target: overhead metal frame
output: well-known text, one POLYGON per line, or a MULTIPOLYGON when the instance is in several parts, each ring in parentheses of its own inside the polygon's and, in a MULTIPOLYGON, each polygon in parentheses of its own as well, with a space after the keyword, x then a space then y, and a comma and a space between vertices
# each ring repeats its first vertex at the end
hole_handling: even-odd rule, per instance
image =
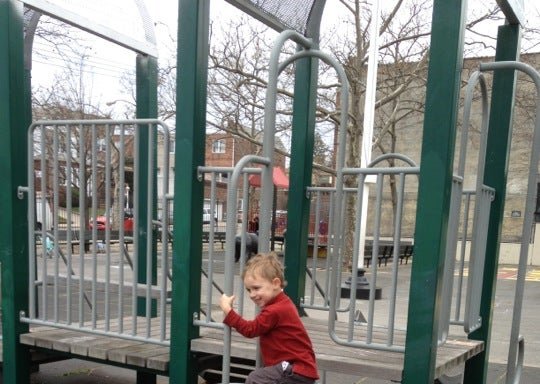
MULTIPOLYGON (((97 27, 92 21, 84 17, 77 18, 62 11, 57 16, 49 1, 27 0, 0 0, 0 76, 0 135, 6 139, 0 144, 5 181, 0 189, 0 201, 4 215, 0 221, 0 247, 3 251, 0 260, 2 264, 2 293, 6 299, 2 300, 3 368, 4 381, 23 384, 29 382, 28 349, 19 343, 19 335, 28 331, 28 325, 19 321, 19 313, 28 307, 27 266, 26 262, 28 249, 23 240, 29 229, 26 215, 25 202, 16 193, 18 187, 24 186, 27 182, 26 174, 20 170, 26 167, 25 128, 29 126, 31 121, 31 87, 30 82, 31 50, 33 35, 42 12, 108 40, 138 52, 137 59, 137 117, 157 117, 157 51, 153 37, 153 29, 147 29, 150 24, 146 23, 145 30, 146 42, 135 42, 108 28, 97 27), (25 3, 28 9, 36 10, 35 14, 25 18, 24 11, 25 3), (15 279, 15 275, 25 277, 15 279)), ((139 13, 144 14, 145 10, 140 0, 135 0, 139 13)), ((147 372, 137 371, 138 382, 148 376, 147 372)))
MULTIPOLYGON (((27 7, 43 14, 47 15, 88 32, 104 39, 141 54, 157 57, 158 53, 156 44, 156 40, 153 28, 148 28, 145 24, 144 27, 146 41, 137 40, 130 36, 121 33, 105 25, 101 24, 82 15, 71 11, 55 4, 47 0, 19 0, 27 7)), ((139 0, 134 0, 142 19, 149 18, 146 8, 139 0)))

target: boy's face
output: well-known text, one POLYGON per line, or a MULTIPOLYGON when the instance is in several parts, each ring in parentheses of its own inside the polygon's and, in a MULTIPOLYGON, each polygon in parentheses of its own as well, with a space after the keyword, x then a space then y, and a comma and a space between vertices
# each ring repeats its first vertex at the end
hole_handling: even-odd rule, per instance
POLYGON ((261 277, 257 273, 253 274, 246 274, 244 278, 244 285, 251 299, 257 306, 261 308, 263 307, 281 292, 281 282, 279 278, 275 278, 271 281, 261 277))

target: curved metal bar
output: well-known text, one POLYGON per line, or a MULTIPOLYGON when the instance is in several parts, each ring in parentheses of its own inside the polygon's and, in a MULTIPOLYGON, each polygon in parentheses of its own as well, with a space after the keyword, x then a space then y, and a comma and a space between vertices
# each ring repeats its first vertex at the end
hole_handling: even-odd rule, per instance
POLYGON ((510 343, 507 366, 506 384, 516 383, 517 374, 515 362, 516 362, 521 337, 519 333, 523 302, 523 298, 529 243, 532 234, 533 214, 535 207, 537 173, 538 165, 540 158, 540 74, 532 67, 524 63, 505 61, 488 63, 480 64, 480 70, 483 71, 503 69, 511 69, 518 70, 528 75, 534 82, 537 94, 536 103, 536 115, 533 138, 533 142, 528 179, 528 185, 524 220, 522 233, 523 233, 521 245, 516 286, 510 343))
MULTIPOLYGON (((337 175, 336 180, 336 197, 335 195, 336 208, 338 208, 343 198, 343 175, 350 172, 355 173, 356 169, 349 168, 345 168, 345 159, 346 131, 348 115, 348 83, 347 78, 342 66, 332 57, 318 50, 304 50, 296 53, 279 65, 279 72, 283 71, 287 66, 296 60, 307 57, 316 57, 335 68, 342 85, 341 102, 342 107, 341 114, 339 145, 338 162, 336 166, 337 175)), ((341 241, 337 239, 343 234, 343 224, 340 219, 340 215, 335 215, 333 229, 331 237, 334 246, 330 248, 332 264, 332 268, 329 299, 329 316, 328 327, 330 336, 334 342, 343 345, 347 345, 355 347, 364 347, 369 344, 370 348, 383 350, 404 351, 403 347, 375 344, 370 340, 366 343, 353 341, 352 336, 350 331, 346 340, 339 337, 335 332, 335 328, 338 294, 338 281, 339 257, 337 257, 341 251, 341 241)), ((416 167, 415 162, 406 156, 399 154, 388 154, 379 157, 370 163, 370 168, 382 161, 391 158, 399 159, 405 162, 412 167, 416 167)), ((353 272, 352 277, 351 286, 355 286, 356 282, 356 274, 353 272)), ((374 301, 374 292, 370 292, 370 302, 374 301)), ((370 173, 369 169, 364 172, 360 171, 359 174, 370 173)), ((354 259, 353 265, 358 264, 354 259)), ((395 172, 402 172, 401 168, 395 172)), ((375 281, 372 281, 372 285, 375 285, 375 281)), ((355 295, 353 290, 353 301, 355 295)), ((353 252, 354 256, 358 252, 353 252)))
POLYGON ((308 21, 306 27, 305 35, 309 37, 317 40, 319 39, 320 27, 322 16, 325 6, 326 0, 315 0, 310 13, 308 21))
POLYGON ((367 166, 367 168, 372 168, 379 163, 385 160, 392 159, 397 159, 402 161, 408 164, 409 166, 413 167, 417 167, 418 165, 409 157, 403 154, 397 153, 388 153, 377 157, 377 158, 371 161, 367 166))
POLYGON ((24 39, 24 68, 29 71, 32 67, 32 58, 33 46, 36 28, 40 18, 42 14, 40 12, 32 10, 33 13, 30 19, 26 28, 24 39))
MULTIPOLYGON (((488 128, 489 107, 487 87, 485 77, 482 72, 476 71, 470 76, 467 86, 464 102, 463 112, 462 131, 460 145, 460 156, 458 162, 458 166, 457 175, 464 177, 465 162, 467 150, 467 142, 469 131, 471 109, 473 101, 474 91, 478 83, 480 86, 482 102, 482 119, 481 132, 487 132, 488 128)), ((478 179, 483 180, 483 171, 479 169, 478 171, 482 173, 478 179)))
POLYGON ((279 73, 279 59, 282 48, 286 41, 293 38, 301 43, 304 48, 311 48, 313 44, 311 40, 306 38, 297 32, 292 30, 285 30, 276 38, 271 52, 269 64, 269 73, 264 114, 264 130, 262 156, 269 159, 268 167, 264 167, 261 177, 260 219, 259 238, 259 251, 264 252, 269 252, 269 247, 272 211, 273 192, 273 188, 267 187, 273 185, 272 174, 272 168, 274 155, 275 139, 275 125, 277 109, 277 84, 279 73))
MULTIPOLYGON (((234 263, 236 219, 236 215, 232 214, 228 214, 226 224, 226 232, 225 255, 224 260, 225 264, 224 269, 224 290, 226 295, 232 295, 234 288, 234 263)), ((227 207, 236 207, 237 201, 237 186, 243 170, 248 164, 253 163, 261 164, 267 166, 271 164, 270 159, 264 157, 253 155, 246 155, 238 161, 231 175, 229 182, 229 186, 227 196, 227 207)), ((223 335, 223 362, 229 362, 231 357, 231 328, 225 325, 223 335)), ((223 383, 229 383, 230 377, 230 370, 223 370, 223 375, 222 377, 223 383)))
MULTIPOLYGON (((468 80, 464 101, 463 116, 457 171, 453 179, 451 198, 450 216, 448 226, 448 238, 446 250, 442 293, 441 316, 438 333, 438 340, 439 344, 444 342, 448 336, 450 323, 456 251, 457 247, 459 219, 463 188, 463 180, 465 168, 470 122, 470 117, 474 94, 477 84, 480 85, 482 105, 481 142, 478 158, 478 169, 476 190, 478 197, 483 184, 483 180, 486 146, 489 118, 489 109, 487 88, 484 74, 476 70, 468 80)), ((465 314, 465 330, 478 327, 480 323, 478 319, 479 301, 471 301, 473 285, 481 293, 481 286, 477 287, 478 281, 474 272, 480 269, 480 285, 483 274, 483 268, 477 264, 483 263, 483 256, 470 263, 472 265, 476 263, 477 267, 472 267, 468 279, 465 314), (472 304, 477 304, 476 310, 471 311, 472 304), (474 317, 475 321, 467 321, 468 317, 474 317)), ((478 232, 478 225, 480 204, 475 204, 473 232, 478 232)))
MULTIPOLYGON (((344 69, 339 62, 329 55, 323 52, 316 50, 303 50, 291 56, 277 67, 273 69, 275 75, 279 74, 285 68, 290 64, 299 59, 310 57, 315 57, 320 59, 334 68, 337 73, 342 88, 341 95, 341 106, 339 134, 339 147, 336 166, 336 186, 335 205, 336 211, 340 209, 340 205, 343 197, 343 171, 345 167, 346 130, 348 121, 349 87, 348 80, 344 69)), ((338 295, 338 285, 339 255, 341 251, 341 238, 343 231, 343 223, 340 219, 340 215, 335 215, 330 238, 332 245, 329 249, 330 255, 332 262, 332 270, 330 283, 328 329, 331 338, 338 344, 358 346, 365 346, 365 343, 355 343, 351 341, 344 341, 339 338, 335 331, 335 323, 336 303, 338 295)), ((385 346, 380 346, 381 349, 389 349, 385 346)), ((269 85, 270 81, 274 77, 269 77, 269 85)), ((372 344, 373 348, 378 348, 378 347, 372 344)), ((275 103, 273 112, 275 113, 275 103)), ((275 123, 275 119, 270 122, 275 123)), ((273 80, 272 85, 276 82, 273 80)))

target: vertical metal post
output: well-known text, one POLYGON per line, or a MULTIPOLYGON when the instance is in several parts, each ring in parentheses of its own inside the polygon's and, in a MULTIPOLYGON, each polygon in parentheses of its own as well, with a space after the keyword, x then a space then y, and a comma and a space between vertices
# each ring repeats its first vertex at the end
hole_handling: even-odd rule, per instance
MULTIPOLYGON (((484 351, 468 360, 465 367, 464 384, 475 383, 485 383, 487 378, 488 359, 489 355, 492 314, 494 304, 499 252, 499 246, 504 210, 504 206, 512 130, 511 126, 516 74, 513 69, 495 71, 493 79, 491 107, 484 179, 484 184, 493 187, 496 191, 490 214, 487 239, 486 256, 484 267, 484 278, 480 308, 480 315, 482 319, 482 327, 470 334, 468 338, 485 341, 484 351)), ((495 61, 513 61, 519 59, 520 37, 520 25, 507 25, 499 27, 495 61)))
POLYGON ((28 229, 26 210, 26 198, 35 198, 27 195, 24 200, 17 197, 17 186, 27 185, 26 176, 27 163, 26 130, 30 122, 29 109, 29 90, 25 86, 29 83, 25 78, 23 54, 23 3, 12 0, 0 0, 0 138, 0 173, 2 177, 0 188, 0 250, 2 299, 3 369, 3 381, 11 383, 29 383, 30 377, 28 349, 18 342, 20 334, 28 332, 28 325, 19 322, 19 312, 28 309, 28 260, 27 237, 28 229))
MULTIPOLYGON (((134 236, 139 236, 138 243, 138 274, 137 279, 139 283, 147 283, 147 257, 151 257, 152 269, 151 273, 152 279, 151 283, 155 285, 157 277, 157 259, 156 238, 147 231, 153 216, 149 216, 147 207, 148 195, 147 186, 151 183, 153 190, 152 213, 157 211, 157 202, 156 198, 157 188, 156 170, 150 170, 146 164, 150 164, 148 143, 152 142, 154 146, 154 157, 152 164, 157 165, 157 132, 150 127, 135 127, 140 130, 138 151, 141 165, 139 179, 139 184, 133 187, 139 191, 136 195, 138 200, 134 202, 138 217, 137 226, 134 230, 134 236), (152 251, 148 255, 149 244, 151 240, 155 242, 151 246, 152 251)), ((157 118, 157 81, 158 71, 156 58, 139 54, 136 60, 136 95, 137 107, 136 112, 137 118, 157 118)), ((139 296, 137 304, 137 313, 140 317, 146 314, 146 298, 139 296)), ((154 298, 151 304, 151 316, 157 316, 157 304, 154 298)), ((119 221, 123 225, 124 217, 119 221)))
POLYGON ((172 266, 173 283, 172 288, 170 367, 170 384, 196 383, 196 368, 190 350, 190 340, 198 335, 198 328, 193 325, 193 315, 199 311, 202 256, 202 217, 204 182, 197 180, 197 167, 204 164, 205 156, 206 95, 209 39, 209 0, 179 0, 177 74, 177 119, 174 194, 174 240, 172 266))
POLYGON ((307 243, 309 223, 310 200, 307 193, 307 187, 311 184, 314 138, 316 94, 318 71, 318 58, 304 58, 296 62, 295 82, 293 112, 290 175, 290 180, 294 180, 290 185, 288 200, 288 208, 286 241, 285 278, 288 282, 286 289, 287 293, 292 299, 300 310, 301 300, 304 296, 305 284, 305 273, 307 254, 307 243))
POLYGON ((427 91, 426 95, 419 192, 415 237, 415 258, 412 268, 403 380, 404 384, 432 383, 434 379, 434 372, 437 348, 437 335, 439 316, 438 310, 441 300, 442 281, 450 200, 450 195, 456 131, 456 121, 462 60, 464 26, 466 15, 466 0, 435 0, 434 3, 427 91))

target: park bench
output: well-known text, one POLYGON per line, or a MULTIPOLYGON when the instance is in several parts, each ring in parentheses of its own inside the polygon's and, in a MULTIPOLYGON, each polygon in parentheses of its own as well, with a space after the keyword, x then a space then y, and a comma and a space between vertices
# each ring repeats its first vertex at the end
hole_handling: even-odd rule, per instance
MULTIPOLYGON (((212 234, 214 235, 213 240, 214 243, 218 242, 221 243, 221 248, 224 249, 224 245, 226 241, 226 232, 221 231, 217 231, 212 234)), ((205 243, 209 243, 210 241, 210 233, 207 231, 203 231, 202 234, 202 242, 205 243)))
MULTIPOLYGON (((383 266, 381 265, 387 266, 388 262, 393 259, 394 253, 394 244, 389 244, 382 242, 384 243, 379 244, 379 251, 377 256, 378 266, 383 266)), ((409 259, 413 256, 414 245, 410 244, 401 244, 397 255, 401 265, 405 260, 405 264, 407 264, 409 259)), ((365 246, 364 259, 365 267, 369 267, 372 262, 373 254, 373 248, 372 244, 368 244, 365 246)))

